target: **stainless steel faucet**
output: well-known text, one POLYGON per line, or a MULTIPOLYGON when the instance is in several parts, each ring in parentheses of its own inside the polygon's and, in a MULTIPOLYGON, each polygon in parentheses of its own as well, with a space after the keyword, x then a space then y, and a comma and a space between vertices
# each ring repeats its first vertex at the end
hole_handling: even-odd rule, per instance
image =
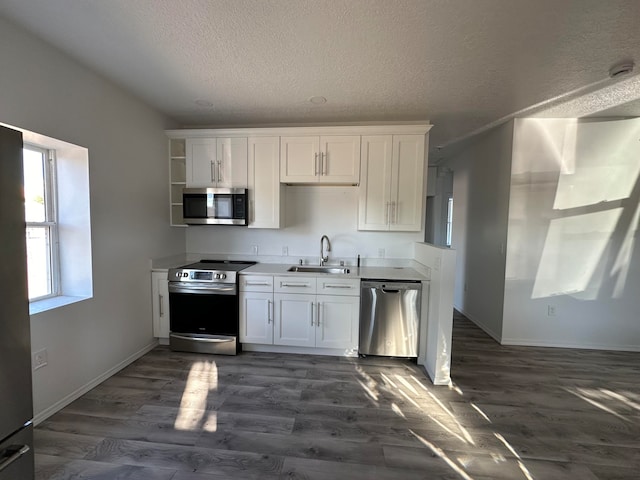
POLYGON ((328 260, 328 252, 332 251, 331 250, 331 244, 329 238, 325 235, 324 234, 321 238, 320 253, 320 265, 323 266, 328 260), (325 256, 324 253, 324 241, 326 238, 327 246, 327 253, 325 256))

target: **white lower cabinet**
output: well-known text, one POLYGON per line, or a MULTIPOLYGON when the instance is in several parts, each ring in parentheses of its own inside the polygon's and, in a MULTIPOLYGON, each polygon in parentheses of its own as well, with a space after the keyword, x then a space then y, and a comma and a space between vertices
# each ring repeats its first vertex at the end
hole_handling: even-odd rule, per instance
POLYGON ((360 297, 341 296, 317 295, 318 313, 316 324, 316 336, 315 343, 316 347, 340 349, 358 349, 359 317, 360 297))
POLYGON ((274 314, 275 319, 274 324, 274 344, 281 345, 307 347, 315 347, 315 324, 314 326, 315 315, 314 311, 316 294, 282 294, 278 293, 274 295, 274 314))
POLYGON ((239 308, 240 334, 240 343, 273 344, 273 276, 251 275, 240 275, 240 304, 239 308))
POLYGON ((255 292, 241 292, 240 297, 240 342, 248 343, 269 344, 273 344, 273 293, 255 292))
POLYGON ((339 349, 358 349, 359 297, 324 295, 287 294, 274 294, 274 314, 274 344, 281 345, 339 349))
POLYGON ((241 342, 258 344, 347 350, 351 352, 357 351, 358 345, 359 311, 359 279, 332 279, 297 276, 280 276, 274 277, 241 275, 240 290, 240 334, 241 342), (272 288, 273 292, 264 290, 272 288))
POLYGON ((359 279, 342 279, 331 277, 329 281, 325 276, 319 278, 309 277, 275 277, 274 310, 274 344, 336 349, 357 350, 358 344, 359 312, 359 279), (309 293, 287 293, 304 290, 309 289, 309 293), (332 294, 322 294, 331 290, 332 294))
POLYGON ((154 337, 161 338, 169 338, 170 327, 169 306, 169 301, 167 271, 156 271, 151 273, 152 287, 152 305, 153 333, 154 337))

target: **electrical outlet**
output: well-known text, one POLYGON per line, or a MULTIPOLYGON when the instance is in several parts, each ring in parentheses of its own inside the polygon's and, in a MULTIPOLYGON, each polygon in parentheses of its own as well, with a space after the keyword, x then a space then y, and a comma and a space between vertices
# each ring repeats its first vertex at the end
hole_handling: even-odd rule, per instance
POLYGON ((32 354, 32 365, 34 371, 41 368, 48 365, 47 349, 42 349, 32 354))
POLYGON ((252 245, 251 248, 252 254, 254 255, 258 255, 258 246, 256 245, 252 245))
POLYGON ((378 257, 381 258, 385 258, 385 249, 383 248, 379 248, 378 251, 378 257))
POLYGON ((556 307, 553 305, 548 305, 548 316, 555 316, 556 314, 556 307))
POLYGON ((282 256, 288 256, 288 248, 287 246, 283 246, 282 249, 282 256))

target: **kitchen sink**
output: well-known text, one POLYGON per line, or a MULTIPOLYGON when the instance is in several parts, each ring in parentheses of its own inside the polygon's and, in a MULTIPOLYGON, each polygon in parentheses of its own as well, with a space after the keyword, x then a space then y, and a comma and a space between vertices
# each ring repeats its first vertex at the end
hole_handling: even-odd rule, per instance
POLYGON ((288 272, 311 273, 317 273, 340 274, 346 274, 350 273, 350 269, 346 267, 340 267, 318 266, 293 266, 288 269, 288 272))

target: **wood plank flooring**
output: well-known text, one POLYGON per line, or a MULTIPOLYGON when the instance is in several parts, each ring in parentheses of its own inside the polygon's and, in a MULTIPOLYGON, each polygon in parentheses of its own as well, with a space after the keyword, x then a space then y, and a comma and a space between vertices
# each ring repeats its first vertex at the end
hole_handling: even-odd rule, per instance
POLYGON ((500 346, 462 316, 455 315, 451 387, 434 387, 418 365, 406 360, 370 357, 361 359, 258 353, 244 353, 236 357, 176 353, 160 346, 35 428, 36 474, 38 480, 95 479, 162 480, 261 479, 425 479, 622 480, 640 478, 640 354, 634 353, 500 346))

